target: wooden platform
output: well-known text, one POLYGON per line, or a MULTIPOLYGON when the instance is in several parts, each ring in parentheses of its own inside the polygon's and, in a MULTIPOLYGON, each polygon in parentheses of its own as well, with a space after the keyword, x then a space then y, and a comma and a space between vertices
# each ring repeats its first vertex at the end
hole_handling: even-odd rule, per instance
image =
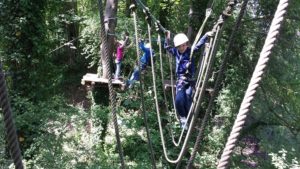
MULTIPOLYGON (((171 84, 171 80, 164 80, 164 90, 168 90, 173 87, 173 88, 176 88, 176 80, 173 81, 173 86, 171 84)), ((213 92, 214 92, 212 88, 206 88, 205 91, 207 91, 211 96, 213 92)))
MULTIPOLYGON (((108 79, 100 77, 97 76, 97 74, 87 73, 88 74, 84 75, 81 81, 81 84, 84 85, 93 85, 97 84, 102 85, 106 85, 107 87, 108 83, 108 79)), ((124 83, 123 79, 114 80, 113 78, 112 82, 113 86, 118 87, 124 88, 125 87, 125 83, 124 83)))
POLYGON ((176 80, 173 80, 173 86, 171 84, 171 80, 164 80, 164 90, 168 90, 168 89, 173 87, 174 88, 176 87, 176 80))

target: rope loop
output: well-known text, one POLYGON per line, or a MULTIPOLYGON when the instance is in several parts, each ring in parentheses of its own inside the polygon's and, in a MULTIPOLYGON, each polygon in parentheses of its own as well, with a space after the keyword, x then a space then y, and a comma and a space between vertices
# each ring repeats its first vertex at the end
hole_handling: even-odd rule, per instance
POLYGON ((129 8, 130 9, 132 13, 136 11, 136 5, 135 4, 131 4, 129 8))

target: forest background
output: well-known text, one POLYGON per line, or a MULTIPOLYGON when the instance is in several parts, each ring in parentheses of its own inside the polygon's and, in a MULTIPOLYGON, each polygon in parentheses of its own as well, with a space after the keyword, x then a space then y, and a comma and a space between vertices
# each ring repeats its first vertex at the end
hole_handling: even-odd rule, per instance
MULTIPOLYGON (((80 85, 81 78, 87 73, 97 73, 98 68, 103 69, 100 59, 101 48, 99 7, 97 1, 77 0, 0 0, 0 63, 3 69, 24 163, 29 168, 61 169, 86 168, 119 168, 120 164, 110 106, 108 88, 95 86, 95 87, 80 85)), ((249 116, 237 145, 234 150, 230 163, 231 168, 274 168, 278 169, 299 168, 300 154, 300 94, 300 50, 299 46, 300 34, 300 1, 293 0, 290 4, 260 87, 252 104, 249 116)), ((230 53, 220 91, 206 126, 203 139, 194 162, 194 168, 215 168, 233 124, 246 89, 257 61, 277 6, 279 0, 269 1, 249 0, 239 31, 235 32, 236 39, 230 53)), ((116 92, 118 118, 122 147, 127 168, 152 168, 142 112, 140 110, 140 97, 137 87, 129 90, 116 92)), ((174 33, 189 31, 192 38, 196 34, 205 16, 205 10, 213 2, 206 0, 148 0, 143 2, 164 27, 174 33)), ((117 10, 115 36, 120 40, 125 32, 129 32, 132 46, 126 49, 125 59, 122 65, 122 75, 126 80, 132 71, 136 58, 133 19, 129 9, 130 0, 122 1, 104 1, 104 5, 114 2, 117 10)), ((168 163, 163 155, 153 97, 153 86, 150 72, 145 77, 145 107, 157 168, 175 168, 176 165, 168 163)), ((238 0, 233 13, 226 22, 220 38, 212 77, 209 82, 212 84, 225 51, 242 3, 238 0)), ((12 162, 6 142, 2 115, 0 117, 0 168, 13 168, 12 162)), ((225 1, 214 0, 212 15, 205 26, 205 31, 211 30, 226 5, 225 1)), ((147 40, 147 24, 141 9, 137 8, 139 38, 147 40)), ((168 136, 167 145, 171 157, 176 158, 179 150, 172 145, 172 139, 168 136)), ((157 33, 152 27, 153 50, 158 51, 157 33)), ((168 60, 164 51, 165 75, 170 78, 168 60)), ((172 121, 168 121, 168 112, 162 115, 165 124, 172 125, 172 121)), ((191 153, 194 141, 190 141, 188 149, 191 153)), ((202 113, 204 112, 207 100, 203 100, 202 113)), ((156 63, 156 72, 159 72, 159 62, 157 58, 156 63)), ((188 155, 183 159, 182 166, 188 161, 188 155)), ((162 89, 159 88, 159 99, 162 100, 162 89)), ((178 128, 175 120, 174 129, 178 128)))

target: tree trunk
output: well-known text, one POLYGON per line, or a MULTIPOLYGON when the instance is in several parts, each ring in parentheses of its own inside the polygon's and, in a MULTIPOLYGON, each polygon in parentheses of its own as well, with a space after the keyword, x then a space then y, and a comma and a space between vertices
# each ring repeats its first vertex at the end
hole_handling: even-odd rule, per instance
POLYGON ((201 25, 203 20, 204 20, 205 16, 206 9, 208 4, 208 0, 203 0, 200 4, 198 0, 191 0, 190 2, 189 19, 189 24, 187 36, 189 37, 191 44, 194 40, 193 36, 194 37, 196 37, 197 32, 201 25))
MULTIPOLYGON (((72 41, 72 44, 68 45, 68 46, 66 49, 66 51, 68 59, 68 64, 71 65, 75 65, 76 55, 76 51, 74 48, 74 47, 78 48, 78 44, 79 45, 77 40, 73 40, 77 38, 78 34, 78 29, 79 31, 78 24, 79 23, 70 22, 72 23, 66 23, 65 27, 67 36, 67 42, 72 41)), ((64 10, 67 11, 74 11, 75 16, 77 13, 77 0, 71 0, 73 1, 65 2, 65 5, 64 10)))
MULTIPOLYGON (((104 14, 105 30, 108 34, 107 44, 108 50, 108 54, 111 59, 112 57, 112 53, 113 53, 112 49, 113 49, 114 40, 115 28, 117 24, 117 14, 118 0, 107 0, 104 14)), ((111 63, 106 63, 105 57, 104 50, 101 50, 101 55, 103 72, 102 76, 103 78, 107 78, 108 76, 108 68, 106 65, 111 63)))

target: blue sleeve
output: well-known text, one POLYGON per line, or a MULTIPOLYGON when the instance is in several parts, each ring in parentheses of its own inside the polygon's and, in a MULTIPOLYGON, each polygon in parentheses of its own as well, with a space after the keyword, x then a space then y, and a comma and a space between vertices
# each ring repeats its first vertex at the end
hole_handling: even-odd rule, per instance
POLYGON ((150 53, 150 49, 145 47, 145 45, 143 41, 141 42, 140 42, 139 46, 141 50, 145 53, 150 53))
POLYGON ((176 56, 175 48, 170 46, 167 39, 166 39, 164 43, 164 49, 168 51, 168 52, 174 56, 176 56))
POLYGON ((193 56, 191 64, 191 74, 193 78, 195 75, 195 60, 193 56))
POLYGON ((139 47, 142 51, 145 47, 144 46, 144 42, 142 41, 140 42, 139 43, 139 47))
POLYGON ((203 45, 204 43, 205 45, 206 40, 207 42, 208 36, 206 34, 203 36, 202 37, 197 43, 194 48, 194 52, 200 49, 203 45))

